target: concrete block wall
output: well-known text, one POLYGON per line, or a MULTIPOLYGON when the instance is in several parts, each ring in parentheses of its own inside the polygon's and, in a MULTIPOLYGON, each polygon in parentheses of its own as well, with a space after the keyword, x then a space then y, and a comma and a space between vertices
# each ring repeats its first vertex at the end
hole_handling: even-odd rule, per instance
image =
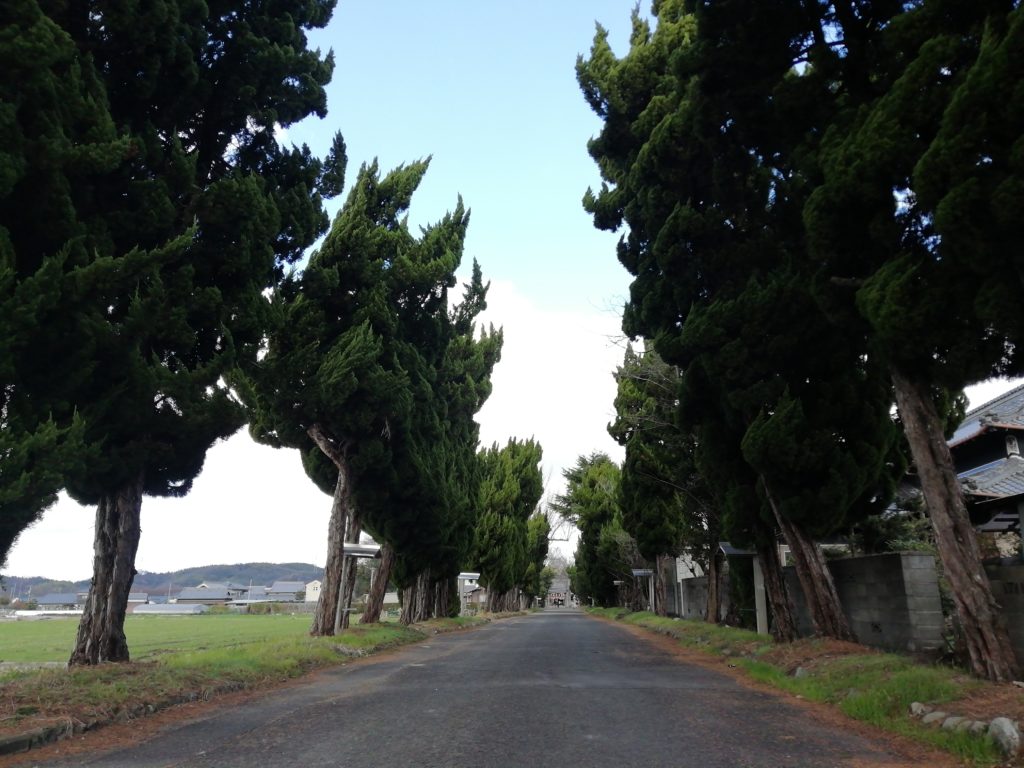
MULTIPOLYGON (((943 622, 934 558, 925 553, 889 553, 828 561, 842 605, 852 628, 860 643, 889 650, 908 651, 928 650, 941 647, 943 622)), ((799 630, 802 634, 811 635, 813 629, 795 570, 792 566, 786 568, 786 581, 795 605, 799 630)))
POLYGON ((681 617, 687 619, 702 619, 706 616, 707 596, 708 589, 707 582, 707 577, 696 577, 682 580, 679 583, 681 595, 681 617))
POLYGON ((995 599, 1001 606, 1015 654, 1018 659, 1024 659, 1024 565, 986 565, 985 569, 990 581, 995 599))

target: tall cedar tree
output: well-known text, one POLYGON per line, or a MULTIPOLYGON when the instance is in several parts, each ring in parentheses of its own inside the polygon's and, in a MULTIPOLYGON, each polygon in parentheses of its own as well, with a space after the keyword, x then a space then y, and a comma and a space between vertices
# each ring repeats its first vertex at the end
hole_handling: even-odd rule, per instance
MULTIPOLYGON (((286 14, 280 6, 170 2, 143 8, 45 2, 39 6, 77 49, 71 66, 99 81, 94 95, 89 79, 83 79, 83 98, 97 108, 105 102, 122 146, 110 171, 84 185, 68 185, 61 220, 78 222, 54 228, 60 244, 44 241, 23 247, 38 218, 33 209, 56 200, 51 187, 23 188, 9 199, 4 224, 14 245, 16 280, 28 278, 71 237, 56 284, 74 286, 60 321, 46 329, 32 348, 33 360, 18 361, 18 385, 65 428, 79 415, 90 452, 84 471, 63 478, 73 499, 97 506, 93 579, 70 663, 81 664, 129 660, 123 625, 140 531, 141 497, 186 495, 211 443, 234 432, 243 422, 242 409, 225 388, 222 377, 240 357, 255 355, 262 333, 261 294, 286 262, 296 259, 327 226, 319 191, 333 191, 333 168, 326 168, 305 149, 284 150, 274 138, 274 129, 326 110, 324 88, 334 67, 331 58, 306 49, 305 30, 326 25, 334 1, 294 4, 286 14), (54 375, 53 360, 60 360, 68 375, 54 375)), ((86 154, 71 166, 80 174, 100 167, 101 158, 86 154)))
POLYGON ((395 582, 404 589, 402 620, 408 623, 457 614, 461 604, 456 589, 456 575, 469 564, 472 555, 481 469, 477 456, 479 427, 474 418, 491 391, 490 375, 501 354, 502 334, 491 327, 478 336, 473 319, 486 308, 486 291, 478 264, 474 263, 471 281, 466 285, 462 300, 432 332, 435 337, 429 345, 417 342, 432 373, 417 396, 414 423, 413 451, 400 465, 407 470, 379 519, 380 536, 400 550, 394 571, 395 582))
POLYGON ((618 593, 614 581, 631 577, 630 563, 620 560, 618 543, 624 536, 629 537, 622 528, 622 514, 619 504, 621 469, 605 453, 595 453, 588 456, 580 456, 575 466, 562 471, 567 484, 565 493, 557 495, 551 504, 561 517, 572 522, 580 530, 572 581, 572 589, 582 601, 591 600, 602 606, 614 606, 618 601, 618 593))
POLYGON ((488 589, 488 611, 516 610, 520 608, 520 595, 529 566, 534 561, 530 546, 529 521, 543 494, 543 480, 540 467, 542 447, 532 439, 520 441, 511 438, 505 447, 496 444, 480 453, 481 475, 478 500, 479 517, 476 529, 476 561, 480 576, 480 583, 488 589))
POLYGON ((550 523, 546 515, 537 511, 528 519, 527 530, 527 566, 523 580, 523 594, 532 602, 545 595, 550 584, 550 579, 546 580, 544 573, 549 544, 549 538, 551 531, 550 523))
POLYGON ((612 230, 628 223, 629 235, 620 241, 619 259, 636 276, 624 319, 626 333, 652 338, 667 361, 686 369, 699 363, 716 394, 708 402, 723 411, 722 419, 737 424, 745 459, 757 473, 759 491, 790 546, 816 631, 833 637, 852 638, 829 571, 813 537, 835 531, 883 502, 900 469, 887 390, 879 371, 865 364, 864 350, 821 316, 805 287, 805 250, 800 214, 804 192, 801 178, 792 179, 774 165, 777 149, 787 141, 788 98, 759 98, 758 91, 789 70, 800 19, 760 6, 733 40, 735 7, 704 8, 694 16, 683 2, 658 3, 656 32, 635 13, 631 53, 616 61, 600 31, 590 59, 577 65, 582 88, 606 126, 589 147, 609 185, 584 201, 598 225, 612 230))
MULTIPOLYGON (((447 299, 462 253, 468 215, 462 205, 416 237, 410 232, 405 213, 429 163, 425 161, 398 168, 381 178, 376 163, 362 168, 324 242, 301 273, 290 275, 273 297, 274 323, 267 354, 241 377, 240 388, 252 411, 251 432, 258 441, 301 449, 307 473, 321 488, 333 491, 324 582, 311 631, 315 635, 331 635, 341 624, 344 535, 357 509, 360 524, 386 544, 399 563, 424 562, 428 552, 438 556, 447 532, 441 512, 447 483, 471 484, 462 441, 468 441, 475 452, 475 432, 465 425, 490 391, 489 376, 500 350, 501 335, 493 330, 475 342, 472 320, 485 305, 485 290, 477 267, 462 303, 450 312, 447 299), (453 472, 446 480, 440 476, 446 460, 453 472)), ((464 499, 452 498, 453 508, 461 515, 470 507, 464 499)))
MULTIPOLYGON (((714 623, 719 619, 718 570, 719 560, 717 553, 721 530, 719 517, 704 479, 697 470, 695 461, 696 441, 678 426, 678 410, 681 376, 678 369, 664 362, 652 348, 638 353, 628 344, 622 365, 616 371, 617 392, 615 403, 616 419, 608 428, 612 437, 625 448, 620 494, 624 528, 635 538, 641 554, 650 561, 666 555, 676 556, 685 552, 702 565, 708 579, 707 621, 714 623)), ((665 614, 664 589, 658 570, 657 611, 665 614)))
POLYGON ((1012 680, 1019 667, 980 559, 980 553, 943 432, 949 393, 992 375, 1021 371, 1020 344, 1024 339, 1011 274, 1020 279, 1021 136, 1024 125, 1024 103, 1020 83, 1024 70, 1019 2, 993 0, 969 4, 938 0, 905 7, 884 26, 859 18, 838 19, 848 49, 822 64, 827 76, 821 90, 838 93, 832 127, 824 136, 821 152, 824 175, 806 209, 807 235, 822 266, 818 284, 825 304, 852 327, 866 324, 876 356, 889 367, 899 410, 964 635, 972 671, 996 681, 1012 680))
POLYGON ((72 344, 61 349, 62 339, 85 296, 64 264, 88 262, 82 236, 86 228, 76 212, 76 199, 87 194, 125 161, 130 144, 117 136, 102 89, 89 60, 79 60, 73 40, 40 10, 37 0, 11 0, 0 11, 0 66, 6 74, 0 85, 0 429, 0 567, 16 538, 55 499, 67 476, 80 472, 84 462, 83 425, 79 418, 58 425, 51 412, 70 410, 59 402, 49 402, 30 386, 47 376, 83 377, 90 368, 86 351, 72 344), (38 349, 52 350, 52 356, 39 354, 38 349), (22 204, 29 195, 33 205, 22 204))

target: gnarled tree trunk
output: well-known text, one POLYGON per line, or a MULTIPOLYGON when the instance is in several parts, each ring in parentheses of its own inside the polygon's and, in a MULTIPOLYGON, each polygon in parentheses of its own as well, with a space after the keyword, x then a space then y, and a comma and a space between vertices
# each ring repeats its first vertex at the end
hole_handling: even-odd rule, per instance
POLYGON ((833 578, 821 550, 802 528, 782 514, 771 493, 767 483, 762 476, 761 483, 775 518, 792 553, 796 573, 801 586, 816 634, 838 639, 856 642, 856 638, 843 611, 833 578))
POLYGON ((141 511, 143 482, 141 475, 137 480, 100 499, 97 509, 94 537, 94 564, 90 590, 78 629, 75 647, 69 660, 69 665, 93 665, 105 662, 128 662, 130 658, 124 631, 124 624, 130 590, 136 572, 134 565, 141 532, 141 511))
POLYGON ((764 580, 766 596, 771 613, 771 634, 777 642, 792 642, 798 637, 792 606, 786 585, 773 530, 762 523, 755 539, 755 547, 760 563, 764 580))
POLYGON ((892 377, 899 413, 917 471, 934 533, 938 551, 952 594, 966 642, 971 670, 976 675, 1000 682, 1013 681, 1018 666, 1001 613, 984 570, 974 529, 971 524, 938 412, 926 384, 893 370, 892 377))
POLYGON ((338 611, 342 589, 343 548, 346 528, 352 505, 352 497, 349 479, 350 475, 347 460, 343 452, 318 425, 314 424, 307 431, 311 438, 338 469, 338 475, 333 496, 328 532, 327 556, 320 596, 316 607, 310 632, 312 636, 334 636, 338 623, 338 611))
POLYGON ((381 558, 368 597, 364 612, 360 620, 361 624, 375 623, 379 622, 390 576, 394 563, 394 550, 386 543, 382 543, 381 548, 381 558))

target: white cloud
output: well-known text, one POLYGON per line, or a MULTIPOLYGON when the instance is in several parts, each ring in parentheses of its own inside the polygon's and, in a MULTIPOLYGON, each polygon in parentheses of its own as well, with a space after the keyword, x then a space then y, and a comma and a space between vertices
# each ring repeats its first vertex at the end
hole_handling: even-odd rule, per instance
POLYGON ((537 438, 543 449, 545 474, 551 473, 548 492, 563 488, 562 469, 574 465, 579 455, 603 450, 619 461, 623 450, 607 435, 606 426, 614 414, 615 383, 612 374, 622 359, 620 317, 598 309, 587 312, 544 308, 530 300, 509 283, 493 282, 488 297, 488 309, 481 319, 504 328, 503 356, 492 376, 494 391, 477 418, 481 426, 481 444, 488 447, 493 441, 503 445, 510 437, 537 438))

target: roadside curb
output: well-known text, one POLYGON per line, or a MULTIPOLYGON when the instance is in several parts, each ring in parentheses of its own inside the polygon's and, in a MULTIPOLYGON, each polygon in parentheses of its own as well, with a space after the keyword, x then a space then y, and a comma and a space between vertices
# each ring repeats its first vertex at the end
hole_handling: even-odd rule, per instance
POLYGON ((72 723, 68 722, 60 724, 31 730, 21 734, 0 738, 0 755, 9 755, 28 751, 33 748, 49 744, 68 737, 74 733, 74 727, 72 723))
POLYGON ((114 715, 85 722, 66 719, 59 723, 0 738, 0 756, 21 753, 109 725, 126 722, 157 713, 175 706, 210 699, 216 696, 245 690, 247 686, 241 683, 231 683, 208 689, 201 693, 194 691, 187 694, 152 703, 141 704, 121 711, 114 715))

